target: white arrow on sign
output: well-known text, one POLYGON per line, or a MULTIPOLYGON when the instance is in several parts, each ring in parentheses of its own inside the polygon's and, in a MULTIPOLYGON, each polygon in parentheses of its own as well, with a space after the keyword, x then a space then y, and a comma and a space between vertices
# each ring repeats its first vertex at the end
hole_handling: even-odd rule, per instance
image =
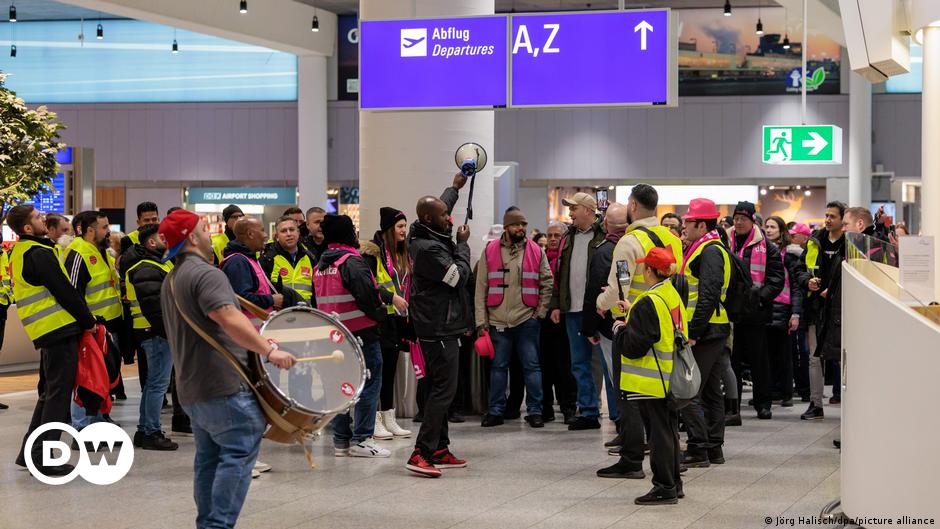
POLYGON ((641 31, 641 40, 640 49, 645 51, 647 48, 647 31, 653 32, 653 26, 643 19, 640 23, 635 26, 634 32, 641 31))
POLYGON ((824 148, 829 144, 822 136, 815 132, 809 132, 812 139, 808 140, 803 140, 802 145, 804 147, 810 147, 811 149, 808 155, 816 155, 824 148))

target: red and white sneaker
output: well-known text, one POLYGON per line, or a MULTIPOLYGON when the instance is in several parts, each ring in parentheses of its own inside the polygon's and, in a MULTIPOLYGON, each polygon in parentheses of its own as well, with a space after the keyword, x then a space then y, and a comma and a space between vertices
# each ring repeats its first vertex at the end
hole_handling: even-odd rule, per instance
POLYGON ((421 455, 419 451, 415 450, 406 464, 406 469, 416 473, 427 477, 436 478, 442 475, 441 471, 421 455))
POLYGON ((435 467, 440 469, 457 468, 463 468, 467 466, 466 460, 459 459, 450 452, 448 448, 444 448, 433 453, 431 461, 435 467))

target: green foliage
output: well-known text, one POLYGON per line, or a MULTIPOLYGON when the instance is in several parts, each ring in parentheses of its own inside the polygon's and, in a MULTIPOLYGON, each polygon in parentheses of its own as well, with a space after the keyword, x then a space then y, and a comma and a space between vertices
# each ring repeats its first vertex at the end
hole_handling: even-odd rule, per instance
POLYGON ((60 168, 56 160, 57 151, 65 148, 65 144, 59 142, 59 130, 66 127, 56 122, 56 114, 42 106, 30 111, 23 100, 17 97, 15 93, 3 86, 6 75, 0 72, 0 212, 28 200, 36 194, 50 190, 51 181, 60 168))

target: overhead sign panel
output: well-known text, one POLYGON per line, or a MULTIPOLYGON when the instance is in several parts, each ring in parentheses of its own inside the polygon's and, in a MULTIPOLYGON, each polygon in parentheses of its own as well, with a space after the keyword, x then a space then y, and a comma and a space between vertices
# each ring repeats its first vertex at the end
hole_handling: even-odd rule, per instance
POLYGON ((763 126, 763 162, 769 164, 788 165, 811 164, 842 164, 842 129, 834 125, 817 125, 805 126, 763 126))
POLYGON ((187 202, 193 204, 197 203, 220 204, 251 204, 255 205, 282 204, 294 204, 297 200, 297 187, 232 188, 201 188, 193 187, 188 189, 187 202))
POLYGON ((677 40, 674 21, 670 9, 605 12, 513 15, 511 33, 511 106, 602 106, 625 105, 677 105, 677 40))
POLYGON ((506 106, 508 81, 507 18, 502 16, 428 19, 360 22, 360 108, 368 109, 494 108, 506 106))

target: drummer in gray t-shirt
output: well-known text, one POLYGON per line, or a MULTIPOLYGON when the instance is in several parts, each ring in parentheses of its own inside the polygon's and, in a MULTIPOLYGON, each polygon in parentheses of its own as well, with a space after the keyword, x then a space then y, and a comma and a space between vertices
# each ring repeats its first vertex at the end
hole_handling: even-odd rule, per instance
POLYGON ((244 386, 234 367, 193 329, 180 315, 180 310, 195 324, 233 353, 243 365, 247 364, 247 350, 256 351, 269 362, 283 369, 289 369, 297 359, 261 337, 248 319, 238 308, 238 302, 226 276, 212 265, 213 251, 206 222, 193 212, 177 209, 160 223, 159 234, 167 241, 168 259, 175 257, 175 267, 162 286, 161 297, 164 322, 175 368, 177 389, 182 406, 191 418, 196 446, 194 492, 197 509, 196 527, 234 527, 246 496, 266 423, 261 410, 251 390, 244 386))

